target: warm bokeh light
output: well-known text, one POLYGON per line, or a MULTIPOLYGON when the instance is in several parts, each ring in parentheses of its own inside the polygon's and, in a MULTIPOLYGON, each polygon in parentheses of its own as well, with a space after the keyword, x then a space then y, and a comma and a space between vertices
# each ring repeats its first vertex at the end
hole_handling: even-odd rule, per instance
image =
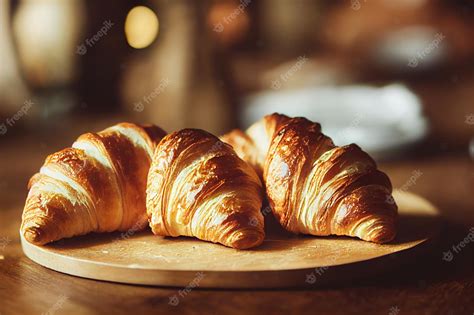
POLYGON ((143 6, 137 6, 130 10, 130 11, 127 15, 125 23, 125 32, 126 38, 128 43, 131 47, 139 49, 147 47, 154 41, 158 34, 159 28, 159 21, 157 16, 150 8, 143 6))

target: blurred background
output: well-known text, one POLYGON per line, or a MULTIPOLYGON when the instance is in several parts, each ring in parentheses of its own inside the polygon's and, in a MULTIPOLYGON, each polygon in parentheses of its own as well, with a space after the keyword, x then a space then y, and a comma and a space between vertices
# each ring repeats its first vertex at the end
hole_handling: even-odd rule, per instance
MULTIPOLYGON (((0 41, 1 60, 0 83, 0 145, 1 173, 0 190, 24 193, 27 179, 42 163, 45 156, 71 144, 80 133, 99 130, 119 121, 146 122, 157 124, 169 132, 186 127, 203 128, 219 136, 235 127, 245 128, 268 113, 279 112, 294 116, 305 116, 322 124, 323 130, 339 145, 356 142, 374 156, 391 176, 395 187, 403 189, 415 174, 425 174, 414 182, 425 182, 426 186, 414 184, 407 188, 436 199, 452 211, 459 198, 458 192, 472 192, 474 174, 470 156, 474 155, 474 3, 467 0, 377 0, 328 1, 246 0, 193 1, 189 0, 111 1, 1 0, 0 41), (452 176, 458 181, 443 190, 446 196, 452 188, 453 196, 445 200, 432 190, 434 183, 440 184, 440 173, 430 173, 430 167, 443 169, 454 168, 442 177, 452 176)), ((5 205, 18 204, 18 193, 4 193, 5 205)), ((474 218, 472 210, 459 216, 460 222, 467 216, 474 218)))
POLYGON ((218 306, 227 311, 254 308, 258 311, 280 307, 290 310, 312 309, 369 314, 369 309, 385 314, 395 304, 403 314, 471 314, 474 309, 472 294, 474 279, 474 243, 466 241, 474 221, 474 1, 464 0, 153 0, 146 1, 0 0, 0 283, 11 283, 2 291, 6 301, 42 312, 55 303, 58 294, 66 292, 71 298, 70 309, 109 312, 107 301, 120 304, 124 313, 168 303, 169 290, 139 287, 142 298, 137 298, 130 287, 92 282, 51 273, 29 261, 22 253, 18 234, 29 178, 38 171, 47 155, 69 146, 81 133, 101 130, 120 121, 157 124, 169 132, 186 127, 203 128, 219 136, 235 127, 245 128, 268 113, 279 112, 294 116, 304 116, 321 123, 323 131, 339 145, 355 142, 375 158, 380 169, 388 174, 395 190, 419 194, 436 206, 444 217, 444 228, 430 253, 395 271, 356 285, 348 282, 343 289, 279 292, 193 291, 189 298, 189 313, 197 313, 194 304, 209 304, 210 313, 218 306), (465 244, 450 263, 442 260, 443 252, 458 244, 465 244))

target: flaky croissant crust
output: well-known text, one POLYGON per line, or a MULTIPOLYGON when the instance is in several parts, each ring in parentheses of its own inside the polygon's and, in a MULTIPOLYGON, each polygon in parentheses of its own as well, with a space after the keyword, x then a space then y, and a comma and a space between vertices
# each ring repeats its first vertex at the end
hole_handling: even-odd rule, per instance
POLYGON ((252 168, 237 156, 232 147, 222 142, 216 137, 204 131, 195 129, 185 129, 166 136, 156 148, 148 177, 147 192, 147 212, 153 233, 164 236, 193 236, 203 240, 220 243, 230 247, 241 249, 253 247, 262 243, 264 237, 263 218, 260 212, 263 193, 260 180, 252 168))
POLYGON ((139 229, 146 227, 145 192, 147 176, 152 154, 157 143, 166 133, 156 126, 143 126, 127 123, 121 123, 97 133, 87 133, 80 136, 72 146, 48 156, 40 171, 31 178, 28 186, 29 192, 23 212, 21 230, 23 235, 29 242, 41 245, 64 238, 95 232, 125 231, 133 227, 139 229))
POLYGON ((396 235, 397 206, 391 197, 392 186, 387 176, 378 170, 374 160, 354 144, 337 148, 329 138, 321 133, 320 125, 301 117, 293 118, 278 114, 272 114, 251 126, 245 134, 235 131, 223 136, 223 140, 233 145, 239 155, 250 163, 263 178, 268 198, 273 211, 282 226, 291 232, 318 235, 342 235, 355 236, 364 240, 380 243, 391 241, 396 235))

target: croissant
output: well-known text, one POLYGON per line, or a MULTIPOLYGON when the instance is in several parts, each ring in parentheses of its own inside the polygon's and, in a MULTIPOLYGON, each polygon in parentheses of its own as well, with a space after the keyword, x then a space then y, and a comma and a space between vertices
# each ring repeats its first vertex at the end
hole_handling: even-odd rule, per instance
POLYGON ((165 135, 164 131, 155 126, 141 126, 129 123, 120 123, 97 133, 87 133, 80 136, 71 147, 48 156, 40 171, 31 178, 28 185, 29 190, 22 218, 21 232, 27 241, 39 245, 62 239, 94 232, 126 231, 133 228, 137 230, 147 227, 145 201, 146 181, 152 155, 158 141, 165 135))
POLYGON ((238 155, 249 163, 263 179, 270 205, 274 214, 282 226, 290 232, 322 236, 331 235, 346 235, 377 243, 384 243, 393 240, 396 234, 397 207, 391 195, 392 189, 390 180, 383 172, 379 171, 373 159, 355 144, 339 147, 335 146, 330 138, 321 133, 321 126, 302 117, 292 118, 277 113, 265 117, 248 128, 246 132, 235 130, 221 137, 223 141, 233 146, 238 155))
POLYGON ((260 211, 263 195, 263 188, 258 176, 249 165, 237 156, 232 147, 222 142, 216 137, 202 130, 194 129, 184 129, 164 137, 155 150, 151 167, 148 176, 146 206, 150 226, 154 234, 162 236, 189 236, 239 249, 246 249, 260 245, 264 238, 263 217, 260 211))

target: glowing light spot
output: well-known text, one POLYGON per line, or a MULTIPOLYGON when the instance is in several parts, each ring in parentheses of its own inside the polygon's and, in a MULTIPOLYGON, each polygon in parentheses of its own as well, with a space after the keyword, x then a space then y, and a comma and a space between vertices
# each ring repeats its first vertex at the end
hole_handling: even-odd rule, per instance
POLYGON ((131 9, 126 18, 125 23, 125 33, 128 44, 132 47, 138 49, 144 48, 149 46, 156 38, 158 34, 159 28, 159 21, 157 16, 150 8, 143 6, 138 6, 131 9))

